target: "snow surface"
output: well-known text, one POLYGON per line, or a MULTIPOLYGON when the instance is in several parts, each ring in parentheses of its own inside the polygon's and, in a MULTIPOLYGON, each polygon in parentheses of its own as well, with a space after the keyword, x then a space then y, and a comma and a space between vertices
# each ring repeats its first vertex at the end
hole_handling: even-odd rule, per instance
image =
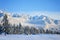
POLYGON ((60 35, 54 34, 41 34, 39 35, 5 35, 7 36, 3 35, 0 35, 0 40, 60 40, 60 35))

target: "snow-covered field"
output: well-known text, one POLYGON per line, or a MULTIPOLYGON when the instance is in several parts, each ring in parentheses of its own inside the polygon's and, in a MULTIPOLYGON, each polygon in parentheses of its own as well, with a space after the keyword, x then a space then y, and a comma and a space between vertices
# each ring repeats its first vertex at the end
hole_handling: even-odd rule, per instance
POLYGON ((60 40, 60 35, 54 34, 41 34, 39 35, 5 35, 7 36, 3 35, 0 35, 0 40, 60 40))

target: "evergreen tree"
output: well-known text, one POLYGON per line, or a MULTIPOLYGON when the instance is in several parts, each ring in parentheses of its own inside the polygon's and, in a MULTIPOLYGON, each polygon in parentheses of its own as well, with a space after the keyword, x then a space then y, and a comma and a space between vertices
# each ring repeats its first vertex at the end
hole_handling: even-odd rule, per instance
POLYGON ((19 33, 19 34, 23 34, 24 33, 24 29, 21 24, 20 22, 19 24, 19 29, 18 27, 19 33))
POLYGON ((3 20, 3 24, 5 35, 7 33, 8 35, 8 32, 9 28, 8 30, 9 23, 8 25, 8 21, 7 17, 8 19, 7 14, 5 14, 3 20))
POLYGON ((3 31, 3 28, 0 24, 0 35, 3 31))
POLYGON ((28 35, 29 33, 30 35, 30 29, 27 25, 24 30, 24 33, 28 35))
POLYGON ((31 27, 30 31, 32 35, 33 34, 38 34, 39 33, 39 29, 38 31, 35 27, 31 27))

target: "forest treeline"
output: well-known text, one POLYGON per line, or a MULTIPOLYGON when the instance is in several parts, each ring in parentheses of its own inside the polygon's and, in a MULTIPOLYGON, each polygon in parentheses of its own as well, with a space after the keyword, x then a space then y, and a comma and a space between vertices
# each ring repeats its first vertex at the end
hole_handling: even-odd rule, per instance
POLYGON ((38 28, 26 26, 24 28, 21 24, 20 22, 19 25, 15 26, 14 24, 13 26, 9 24, 7 17, 7 15, 5 14, 2 21, 3 22, 2 26, 0 23, 0 34, 4 33, 7 34, 24 34, 28 35, 31 34, 29 35, 34 34, 60 34, 60 32, 49 30, 48 29, 44 30, 45 29, 41 27, 37 29, 38 28))

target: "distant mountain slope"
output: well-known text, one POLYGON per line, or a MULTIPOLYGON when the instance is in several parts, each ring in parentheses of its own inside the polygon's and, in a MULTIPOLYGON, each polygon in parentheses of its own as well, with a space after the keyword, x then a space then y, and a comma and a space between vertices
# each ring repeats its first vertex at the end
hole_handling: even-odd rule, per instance
MULTIPOLYGON (((52 19, 51 18, 44 15, 37 16, 33 16, 23 15, 17 15, 19 14, 14 15, 16 14, 12 15, 8 13, 7 14, 9 23, 12 25, 15 25, 13 24, 18 25, 19 25, 20 22, 22 25, 22 26, 26 26, 33 27, 31 26, 38 27, 43 27, 45 29, 54 30, 52 29, 60 31, 60 20, 56 20, 52 19)), ((2 20, 4 16, 4 15, 5 14, 0 12, 1 16, 0 14, 0 24, 2 24, 2 20)))

